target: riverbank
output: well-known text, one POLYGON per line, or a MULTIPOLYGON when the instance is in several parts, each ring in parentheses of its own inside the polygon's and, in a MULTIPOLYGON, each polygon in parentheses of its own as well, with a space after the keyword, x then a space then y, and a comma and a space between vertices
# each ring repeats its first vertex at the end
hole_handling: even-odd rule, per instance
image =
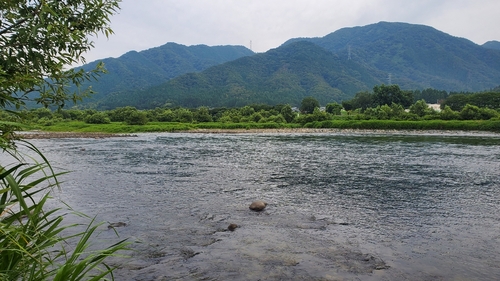
POLYGON ((137 135, 125 134, 102 133, 98 132, 54 132, 32 131, 23 131, 25 132, 20 132, 15 135, 23 139, 41 139, 64 138, 91 138, 98 139, 102 138, 121 137, 129 137, 137 135))
MULTIPOLYGON (((174 134, 179 133, 218 134, 333 134, 338 133, 347 134, 376 134, 399 135, 420 135, 425 133, 427 135, 461 135, 465 134, 470 135, 498 135, 500 138, 500 133, 484 131, 471 131, 449 130, 393 130, 371 129, 354 129, 302 128, 281 128, 277 129, 201 129, 181 130, 170 132, 145 132, 142 134, 155 133, 170 133, 174 134)), ((23 139, 42 139, 65 138, 92 138, 96 139, 122 137, 137 137, 137 134, 108 133, 90 132, 54 132, 32 131, 26 131, 16 134, 23 139)))

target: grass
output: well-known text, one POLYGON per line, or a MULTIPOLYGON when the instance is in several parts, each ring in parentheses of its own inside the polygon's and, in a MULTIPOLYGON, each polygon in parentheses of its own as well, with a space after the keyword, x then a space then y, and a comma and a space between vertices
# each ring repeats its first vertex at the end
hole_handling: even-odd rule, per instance
POLYGON ((69 235, 63 235, 68 230, 78 225, 63 225, 63 215, 57 215, 58 209, 48 209, 45 205, 50 196, 51 189, 60 187, 57 178, 62 173, 55 173, 47 160, 36 147, 25 141, 20 141, 15 145, 23 145, 40 157, 43 161, 39 162, 30 156, 25 157, 19 153, 15 147, 3 146, 3 154, 10 154, 14 160, 10 165, 0 164, 0 280, 31 280, 35 281, 48 280, 106 280, 113 279, 112 273, 114 269, 105 263, 105 259, 126 248, 127 242, 123 240, 105 249, 93 251, 89 250, 90 241, 94 234, 99 224, 93 224, 93 220, 84 231, 69 235), (76 244, 70 243, 76 239, 76 244))
POLYGON ((150 122, 145 125, 129 125, 119 122, 113 122, 110 124, 90 124, 80 121, 61 122, 48 126, 33 126, 28 129, 32 130, 36 129, 48 132, 92 132, 107 133, 126 134, 146 132, 167 132, 186 131, 198 129, 258 129, 309 128, 362 129, 399 130, 451 130, 474 131, 483 131, 500 132, 500 120, 467 120, 463 121, 457 120, 433 120, 411 121, 379 120, 326 120, 328 121, 306 123, 304 126, 296 123, 285 124, 281 123, 256 123, 252 122, 244 123, 224 123, 218 122, 196 123, 160 122, 150 122))
POLYGON ((446 120, 433 120, 411 121, 379 120, 327 120, 329 121, 317 122, 313 122, 305 124, 304 127, 309 128, 327 128, 350 129, 368 129, 391 130, 450 130, 473 131, 485 131, 500 132, 500 121, 496 120, 446 120))

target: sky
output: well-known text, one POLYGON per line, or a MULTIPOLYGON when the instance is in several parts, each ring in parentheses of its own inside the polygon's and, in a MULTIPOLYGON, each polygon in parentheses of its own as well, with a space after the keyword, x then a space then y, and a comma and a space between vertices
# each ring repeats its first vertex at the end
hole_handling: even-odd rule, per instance
POLYGON ((278 47, 288 39, 300 37, 321 37, 345 27, 364 26, 382 21, 407 23, 428 25, 453 36, 466 38, 478 44, 493 40, 500 41, 500 18, 498 14, 500 7, 500 0, 319 0, 122 0, 118 13, 111 17, 111 27, 115 33, 108 38, 102 35, 94 38, 95 48, 84 55, 87 62, 110 57, 118 57, 131 50, 140 51, 172 42, 189 46, 203 44, 210 46, 223 45, 241 45, 251 49, 255 52, 262 52, 278 47))

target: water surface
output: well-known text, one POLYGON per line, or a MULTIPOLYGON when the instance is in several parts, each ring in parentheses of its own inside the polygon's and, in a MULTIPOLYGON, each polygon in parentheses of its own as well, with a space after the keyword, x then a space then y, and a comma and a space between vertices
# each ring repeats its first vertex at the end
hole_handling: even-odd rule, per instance
MULTIPOLYGON (((474 133, 368 133, 347 131, 317 134, 141 134, 136 137, 100 139, 66 139, 34 140, 57 168, 74 171, 64 177, 63 190, 55 195, 77 210, 97 217, 97 221, 126 222, 127 226, 116 229, 121 238, 128 237, 135 242, 129 259, 115 259, 117 280, 496 280, 500 279, 500 135, 474 133), (258 198, 270 203, 264 212, 256 213, 249 210, 248 205, 258 198), (230 222, 240 226, 233 232, 226 230, 230 222)), ((117 238, 104 226, 95 244, 104 246, 117 238)))

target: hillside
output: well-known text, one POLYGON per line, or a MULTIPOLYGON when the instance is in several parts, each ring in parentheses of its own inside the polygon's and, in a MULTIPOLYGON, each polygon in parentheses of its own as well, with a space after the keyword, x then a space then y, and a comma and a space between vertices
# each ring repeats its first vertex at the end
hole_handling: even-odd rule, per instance
POLYGON ((466 39, 452 36, 428 26, 403 23, 381 22, 365 26, 344 28, 320 38, 300 38, 290 39, 281 46, 265 53, 247 56, 253 52, 243 47, 226 46, 222 47, 193 46, 188 47, 172 43, 141 52, 130 52, 118 59, 109 59, 105 62, 110 73, 93 87, 101 93, 94 97, 93 103, 97 108, 106 109, 129 105, 139 108, 148 108, 165 105, 190 107, 205 106, 240 106, 251 103, 279 104, 286 103, 297 106, 303 97, 312 96, 318 99, 322 105, 328 102, 350 99, 359 91, 368 91, 378 84, 397 84, 403 89, 411 90, 432 88, 449 91, 480 91, 498 87, 500 79, 500 51, 494 48, 495 42, 480 46, 466 39))
POLYGON ((333 101, 339 101, 350 98, 353 93, 371 89, 372 85, 384 83, 385 74, 374 69, 370 69, 351 60, 336 55, 310 42, 300 41, 264 53, 242 58, 220 65, 212 67, 200 73, 190 73, 173 79, 161 85, 142 91, 131 91, 110 96, 99 105, 103 108, 118 106, 133 105, 139 108, 151 108, 167 104, 187 107, 210 106, 224 106, 228 107, 241 106, 252 103, 261 103, 270 104, 287 103, 298 106, 305 96, 314 96, 323 104, 333 101))
POLYGON ((466 39, 451 36, 428 26, 403 23, 396 23, 380 22, 380 23, 359 27, 344 28, 320 38, 298 38, 287 41, 284 45, 301 40, 306 40, 314 43, 341 56, 348 57, 350 48, 351 58, 374 68, 391 74, 392 83, 400 85, 403 89, 430 88, 451 91, 479 91, 497 86, 500 80, 500 52, 482 47, 466 39))
POLYGON ((500 42, 498 41, 489 41, 485 43, 482 46, 489 49, 500 50, 500 42))
POLYGON ((174 43, 168 43, 164 45, 139 52, 135 51, 131 51, 118 58, 108 58, 92 62, 82 67, 86 70, 94 69, 98 62, 103 62, 108 73, 101 76, 98 81, 94 81, 84 84, 85 87, 92 86, 93 90, 97 92, 91 99, 84 100, 88 103, 96 102, 106 97, 108 94, 130 90, 136 90, 145 89, 162 83, 170 79, 186 73, 202 71, 210 67, 245 56, 254 55, 252 51, 242 46, 215 46, 211 47, 204 45, 186 46, 174 43))

